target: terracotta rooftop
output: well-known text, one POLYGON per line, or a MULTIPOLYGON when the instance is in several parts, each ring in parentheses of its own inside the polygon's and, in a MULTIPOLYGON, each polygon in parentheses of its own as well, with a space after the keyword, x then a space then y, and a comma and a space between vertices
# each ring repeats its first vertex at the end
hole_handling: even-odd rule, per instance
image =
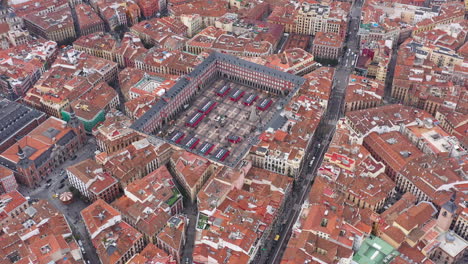
POLYGON ((29 1, 21 1, 21 3, 11 5, 17 15, 22 17, 28 14, 45 13, 47 13, 47 10, 59 10, 69 6, 67 1, 65 0, 38 0, 33 2, 29 1))
POLYGON ((157 236, 158 241, 162 241, 171 248, 179 252, 183 248, 185 239, 184 240, 185 235, 186 225, 185 221, 186 221, 185 217, 181 216, 173 216, 168 222, 164 228, 157 236))
POLYGON ((411 107, 398 104, 394 104, 392 105, 387 105, 374 108, 349 112, 345 115, 347 120, 353 129, 355 131, 362 135, 365 135, 370 132, 375 128, 380 127, 385 127, 394 128, 402 124, 408 124, 415 123, 417 119, 422 120, 433 117, 430 114, 422 110, 411 107))
POLYGON ((169 51, 165 49, 153 47, 147 53, 143 54, 136 59, 136 61, 141 63, 150 67, 149 70, 151 72, 166 72, 175 71, 183 73, 187 73, 192 71, 195 67, 202 62, 203 58, 202 56, 198 56, 190 53, 184 52, 177 50, 173 50, 169 51), (158 69, 153 71, 153 68, 158 69))
POLYGON ((30 260, 34 259, 38 263, 47 263, 54 262, 61 263, 60 260, 65 259, 69 259, 69 263, 80 263, 81 257, 77 243, 73 238, 70 238, 71 230, 65 217, 61 214, 50 204, 45 200, 41 200, 31 204, 26 210, 15 216, 15 218, 3 227, 3 233, 0 237, 0 261, 7 261, 3 263, 11 263, 10 261, 17 263, 15 259, 30 260))
POLYGON ((130 119, 126 116, 117 110, 112 110, 106 114, 106 120, 104 121, 98 126, 94 128, 93 135, 97 138, 103 141, 112 141, 117 140, 122 138, 131 137, 135 136, 139 134, 138 132, 130 128, 131 123, 132 123, 130 119))
POLYGON ((406 211, 399 215, 396 219, 393 225, 397 224, 405 230, 410 231, 418 227, 422 227, 422 225, 429 221, 432 217, 436 215, 437 211, 435 207, 431 203, 427 202, 421 202, 416 205, 411 207, 406 211))
POLYGON ((190 152, 182 150, 174 152, 171 158, 174 162, 175 166, 174 170, 182 175, 189 186, 192 188, 196 185, 200 178, 208 169, 211 163, 211 162, 204 158, 190 152))
POLYGON ((414 205, 415 205, 417 199, 416 198, 412 193, 408 192, 406 192, 399 200, 383 212, 380 216, 382 220, 383 221, 388 225, 392 225, 395 220, 398 216, 399 215, 410 207, 414 205))
POLYGON ((314 38, 313 45, 318 45, 323 46, 336 48, 340 48, 343 44, 344 39, 338 34, 329 32, 330 33, 321 32, 317 32, 317 33, 314 38))
POLYGON ((25 16, 24 19, 25 19, 48 33, 49 33, 61 30, 65 28, 72 28, 74 31, 74 24, 71 12, 71 9, 67 7, 56 11, 51 12, 47 12, 47 14, 42 14, 32 13, 25 16))
POLYGON ((125 187, 125 194, 131 194, 132 200, 142 203, 159 201, 168 203, 167 202, 175 197, 182 197, 175 184, 166 166, 162 166, 157 169, 141 179, 134 181, 125 187))
POLYGON ((84 221, 84 223, 91 237, 94 238, 100 233, 102 229, 113 225, 121 220, 120 213, 116 210, 110 205, 103 200, 99 199, 92 204, 87 207, 81 211, 81 215, 84 221))
POLYGON ((129 264, 147 264, 151 263, 166 264, 177 264, 177 263, 173 256, 168 254, 164 251, 156 246, 156 245, 149 243, 143 250, 128 261, 129 264))
POLYGON ((99 82, 103 80, 107 80, 109 74, 113 69, 117 70, 117 63, 92 56, 82 52, 72 49, 66 49, 57 58, 51 68, 43 74, 34 87, 30 89, 24 99, 27 102, 33 101, 37 103, 44 102, 50 105, 55 103, 60 105, 74 100, 82 94, 86 92, 99 82))
POLYGON ((108 172, 104 172, 102 166, 90 158, 71 166, 66 169, 84 183, 87 187, 89 191, 97 195, 99 195, 103 191, 117 183, 117 180, 112 177, 108 172))
POLYGON ((169 6, 169 13, 174 15, 178 17, 184 14, 198 14, 203 17, 220 17, 224 15, 224 14, 228 12, 227 6, 225 2, 218 0, 213 0, 210 5, 207 5, 205 1, 201 1, 192 1, 188 3, 180 4, 179 5, 169 6))
POLYGON ((20 159, 18 155, 18 145, 25 154, 26 158, 32 161, 37 161, 36 167, 39 167, 44 160, 42 155, 55 145, 55 143, 62 142, 62 140, 69 140, 69 136, 75 134, 70 127, 66 126, 66 122, 55 117, 50 117, 21 139, 16 143, 1 154, 2 157, 16 164, 20 159))
POLYGON ((287 49, 282 53, 259 57, 247 57, 242 59, 251 61, 255 63, 293 74, 302 74, 303 70, 305 72, 309 71, 315 67, 318 67, 318 63, 314 61, 313 55, 300 48, 291 48, 287 49))
MULTIPOLYGON (((253 171, 248 177, 251 179, 240 189, 234 189, 229 192, 224 200, 216 209, 208 219, 210 225, 208 230, 202 230, 201 238, 197 238, 196 247, 194 250, 194 259, 198 261, 209 261, 209 259, 224 259, 223 255, 228 248, 234 247, 239 248, 236 258, 228 259, 233 263, 245 263, 245 258, 244 256, 262 235, 265 230, 272 224, 278 212, 278 208, 282 204, 285 194, 281 193, 277 187, 272 185, 269 181, 267 176, 260 171, 253 171)), ((280 180, 278 183, 273 183, 281 186, 280 180)))
POLYGON ((97 50, 101 50, 109 52, 115 49, 116 45, 117 45, 117 41, 111 34, 102 32, 97 32, 91 34, 79 37, 78 39, 73 42, 74 47, 79 46, 85 48, 93 49, 97 50))
POLYGON ((463 158, 453 158, 441 156, 437 156, 426 154, 413 160, 406 164, 400 172, 401 175, 407 179, 417 188, 431 200, 437 196, 436 190, 443 185, 463 180, 459 173, 466 167, 466 163, 463 158))
POLYGON ((19 207, 24 205, 27 201, 25 197, 22 194, 15 190, 16 191, 11 191, 11 192, 0 195, 0 212, 5 213, 9 215, 19 207))
MULTIPOLYGON (((110 108, 110 103, 118 97, 117 92, 105 82, 101 82, 95 87, 79 97, 78 99, 74 100, 71 104, 76 115, 78 117, 84 120, 91 121, 96 119, 99 114, 101 114, 110 108)), ((65 109, 65 111, 69 109, 65 109)))
POLYGON ((143 235, 135 229, 125 222, 120 222, 116 224, 106 228, 100 232, 98 236, 92 239, 93 244, 102 263, 117 263, 126 253, 128 251, 134 246, 138 243, 142 243, 143 235))
POLYGON ((86 28, 99 23, 103 23, 102 19, 98 16, 98 14, 94 11, 92 7, 86 4, 77 4, 79 5, 75 5, 74 9, 75 9, 77 20, 77 22, 80 28, 86 28))
POLYGON ((423 153, 407 139, 404 135, 397 131, 393 131, 386 133, 378 134, 377 132, 373 132, 368 135, 364 140, 365 144, 367 144, 369 148, 376 152, 376 156, 377 155, 389 166, 396 172, 400 171, 404 166, 408 162, 423 155, 423 153))
POLYGON ((149 42, 153 42, 159 45, 163 44, 166 39, 174 36, 178 36, 182 40, 186 41, 187 39, 185 37, 187 31, 187 27, 179 20, 172 17, 164 17, 160 18, 154 18, 147 20, 142 21, 139 23, 131 27, 131 31, 141 36, 145 35, 145 38, 150 38, 149 42))
POLYGON ((127 183, 130 179, 138 175, 145 170, 146 166, 150 163, 155 161, 159 155, 158 152, 158 148, 153 145, 146 139, 143 139, 138 141, 134 142, 125 148, 113 153, 105 158, 101 163, 104 164, 105 169, 111 173, 115 177, 123 184, 127 183))

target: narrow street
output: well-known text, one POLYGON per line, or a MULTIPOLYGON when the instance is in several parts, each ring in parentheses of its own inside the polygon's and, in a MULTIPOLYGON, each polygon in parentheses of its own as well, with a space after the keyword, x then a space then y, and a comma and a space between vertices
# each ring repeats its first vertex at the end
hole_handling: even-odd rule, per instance
POLYGON ((333 82, 333 88, 328 102, 328 106, 314 135, 313 142, 304 161, 305 167, 297 179, 293 187, 290 198, 292 201, 290 206, 286 205, 284 210, 265 245, 257 254, 253 263, 266 264, 272 264, 279 263, 286 247, 292 232, 292 228, 299 216, 303 204, 309 194, 315 175, 316 171, 323 160, 323 156, 327 149, 335 130, 336 123, 342 117, 345 92, 350 74, 353 72, 355 63, 359 49, 359 43, 358 32, 363 1, 359 0, 353 4, 349 17, 350 21, 347 33, 347 39, 345 43, 346 49, 339 60, 339 65, 335 68, 335 72, 333 82), (279 235, 279 239, 275 242, 276 235, 279 235))
POLYGON ((91 263, 99 263, 99 259, 84 226, 80 213, 88 205, 77 197, 74 197, 73 203, 65 205, 58 198, 54 198, 54 194, 61 194, 62 192, 69 191, 69 187, 68 180, 64 180, 66 174, 62 174, 61 171, 72 165, 89 158, 93 158, 96 147, 93 139, 90 139, 76 154, 76 159, 69 159, 59 166, 45 179, 39 183, 39 187, 32 189, 24 186, 20 186, 19 190, 25 197, 29 196, 31 200, 40 199, 46 200, 51 204, 65 216, 71 228, 74 235, 78 240, 82 240, 84 251, 83 257, 91 263), (47 181, 50 180, 50 186, 47 188, 47 181), (62 183, 65 185, 61 188, 59 188, 62 183))
POLYGON ((198 218, 198 214, 197 205, 198 204, 187 201, 185 205, 184 206, 183 214, 184 214, 188 217, 189 221, 186 234, 186 242, 183 249, 183 253, 181 254, 182 258, 182 263, 186 263, 183 261, 189 260, 188 264, 189 263, 191 263, 193 252, 196 235, 197 232, 196 227, 198 218))
POLYGON ((387 102, 391 102, 392 98, 391 97, 391 89, 392 89, 394 73, 397 59, 398 51, 398 47, 395 47, 392 51, 392 53, 390 61, 388 66, 388 70, 386 78, 385 86, 384 91, 384 101, 387 102))

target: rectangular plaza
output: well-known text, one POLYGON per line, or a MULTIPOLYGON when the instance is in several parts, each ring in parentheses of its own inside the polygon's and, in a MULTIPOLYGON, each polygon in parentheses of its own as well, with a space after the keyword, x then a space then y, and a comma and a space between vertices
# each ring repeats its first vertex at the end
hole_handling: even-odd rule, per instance
POLYGON ((181 77, 176 84, 164 93, 159 101, 132 125, 132 128, 165 141, 211 160, 234 168, 248 152, 251 146, 259 142, 259 135, 269 128, 279 128, 287 121, 279 114, 305 82, 303 78, 240 59, 229 55, 213 52, 190 73, 181 77))
POLYGON ((202 156, 211 157, 217 159, 214 156, 218 150, 223 148, 230 152, 223 161, 229 164, 233 162, 241 156, 256 141, 256 137, 263 131, 262 129, 273 117, 277 111, 275 102, 278 100, 278 96, 263 90, 250 87, 221 78, 219 78, 203 91, 186 110, 180 113, 159 135, 172 143, 188 149, 202 156), (194 127, 188 126, 187 123, 191 118, 196 118, 201 109, 210 101, 216 103, 212 110, 208 113, 203 115, 202 120, 194 127), (258 109, 258 105, 265 99, 271 99, 273 103, 265 110, 258 109), (204 142, 214 144, 213 149, 208 153, 201 153, 204 142), (244 92, 242 98, 235 102, 232 98, 235 92, 240 90, 244 92), (224 86, 230 87, 230 91, 223 96, 216 94, 224 86), (179 132, 183 133, 182 140, 175 134, 179 132), (256 100, 250 103, 249 98, 256 98, 256 100), (238 137, 237 142, 231 139, 238 137), (196 146, 192 145, 194 142, 196 146))

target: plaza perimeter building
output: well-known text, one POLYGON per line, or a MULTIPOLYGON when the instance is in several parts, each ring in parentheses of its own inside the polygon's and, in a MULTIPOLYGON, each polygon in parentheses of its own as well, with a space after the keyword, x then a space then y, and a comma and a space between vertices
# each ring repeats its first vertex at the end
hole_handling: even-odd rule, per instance
MULTIPOLYGON (((179 114, 188 107, 186 106, 194 103, 202 97, 202 94, 206 93, 213 88, 213 84, 221 79, 231 83, 241 85, 246 89, 250 89, 250 92, 256 92, 261 93, 265 96, 273 98, 274 104, 268 109, 269 113, 264 115, 268 117, 264 123, 256 127, 257 131, 263 131, 271 126, 281 118, 280 113, 282 110, 305 82, 303 78, 240 59, 236 57, 224 54, 213 52, 191 72, 183 77, 169 90, 165 93, 157 103, 132 125, 132 128, 147 134, 154 134, 159 137, 156 133, 167 124, 170 125, 171 121, 177 118, 179 114)), ((220 162, 220 160, 214 161, 233 167, 243 158, 248 149, 243 147, 241 151, 236 151, 236 158, 232 157, 229 162, 220 162)), ((249 142, 252 145, 259 141, 253 137, 249 142)), ((190 149, 186 149, 191 152, 200 153, 190 149)))

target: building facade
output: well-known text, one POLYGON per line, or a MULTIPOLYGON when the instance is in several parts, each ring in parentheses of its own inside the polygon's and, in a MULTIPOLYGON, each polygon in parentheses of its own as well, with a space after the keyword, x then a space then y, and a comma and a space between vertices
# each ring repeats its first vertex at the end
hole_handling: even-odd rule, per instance
POLYGON ((0 194, 11 192, 17 189, 18 185, 15 178, 13 170, 11 170, 2 166, 0 166, 0 194))
POLYGON ((105 30, 105 26, 104 22, 98 15, 89 5, 85 4, 80 4, 76 6, 75 5, 75 9, 77 21, 77 26, 78 26, 77 30, 80 36, 86 35, 97 32, 102 32, 105 30))
POLYGON ((31 14, 25 17, 25 25, 28 30, 34 34, 49 40, 52 40, 58 43, 63 44, 70 41, 74 40, 76 38, 76 34, 75 30, 74 23, 70 9, 65 9, 54 12, 48 13, 43 15, 35 14, 31 14))
POLYGON ((49 118, 5 151, 0 154, 0 164, 10 169, 14 170, 17 176, 17 180, 21 183, 31 187, 35 185, 49 174, 55 168, 69 158, 84 144, 85 136, 83 125, 74 117, 68 122, 63 121, 54 117, 49 118))
POLYGON ((70 184, 91 202, 101 199, 109 203, 113 201, 120 193, 118 182, 108 173, 103 171, 102 167, 94 161, 90 159, 88 159, 71 166, 66 169, 70 184))
POLYGON ((318 32, 315 37, 313 42, 312 53, 315 57, 325 59, 332 59, 337 60, 341 53, 343 46, 343 39, 338 35, 340 34, 332 33, 318 32))

